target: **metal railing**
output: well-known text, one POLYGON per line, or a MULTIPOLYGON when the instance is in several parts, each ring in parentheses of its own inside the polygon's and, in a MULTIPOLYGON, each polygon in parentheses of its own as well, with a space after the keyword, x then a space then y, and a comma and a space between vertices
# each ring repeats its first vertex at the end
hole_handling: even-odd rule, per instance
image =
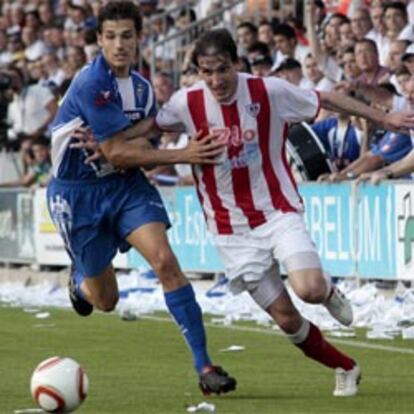
MULTIPOLYGON (((176 32, 166 37, 159 41, 154 42, 149 45, 152 49, 150 67, 151 78, 153 78, 157 71, 157 57, 156 52, 157 48, 164 47, 171 42, 176 42, 176 47, 180 49, 180 45, 188 45, 193 39, 195 33, 201 34, 212 22, 215 27, 217 24, 217 18, 222 17, 224 13, 230 11, 237 6, 243 4, 246 0, 234 0, 232 3, 217 10, 205 17, 190 24, 185 28, 176 32)), ((171 62, 173 66, 172 66, 171 71, 173 75, 175 85, 177 86, 181 67, 184 57, 184 53, 179 49, 176 58, 171 62)), ((219 25, 222 25, 223 22, 221 18, 219 25)), ((230 27, 228 28, 231 30, 234 28, 230 27)))

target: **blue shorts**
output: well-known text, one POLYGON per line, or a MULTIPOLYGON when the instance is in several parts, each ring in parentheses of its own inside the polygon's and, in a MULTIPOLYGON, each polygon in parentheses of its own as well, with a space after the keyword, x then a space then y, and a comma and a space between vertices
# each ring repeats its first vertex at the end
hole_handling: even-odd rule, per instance
POLYGON ((91 277, 99 275, 112 261, 118 250, 124 252, 131 248, 125 238, 134 230, 147 223, 160 222, 165 224, 167 229, 171 226, 165 208, 158 192, 140 171, 134 171, 123 174, 118 174, 90 181, 70 181, 53 178, 49 184, 47 194, 49 212, 59 232, 64 240, 65 246, 77 270, 86 276, 91 277))

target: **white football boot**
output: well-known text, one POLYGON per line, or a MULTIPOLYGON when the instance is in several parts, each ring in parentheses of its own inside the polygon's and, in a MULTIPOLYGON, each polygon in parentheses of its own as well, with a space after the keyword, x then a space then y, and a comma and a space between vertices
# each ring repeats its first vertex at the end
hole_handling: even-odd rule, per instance
POLYGON ((346 371, 341 368, 336 368, 335 373, 336 385, 332 396, 339 397, 350 397, 356 395, 358 391, 358 385, 361 379, 361 371, 358 365, 355 365, 353 369, 346 371))

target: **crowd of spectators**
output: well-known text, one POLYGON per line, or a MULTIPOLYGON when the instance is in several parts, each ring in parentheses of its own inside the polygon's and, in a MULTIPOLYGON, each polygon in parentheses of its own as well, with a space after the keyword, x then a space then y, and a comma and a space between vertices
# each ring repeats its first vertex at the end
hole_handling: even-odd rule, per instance
MULTIPOLYGON (((303 15, 277 10, 264 16, 250 9, 248 1, 218 15, 197 26, 194 22, 233 2, 229 1, 136 0, 144 16, 144 31, 136 65, 143 75, 151 79, 159 107, 164 104, 179 86, 191 86, 197 79, 197 73, 191 62, 191 47, 200 32, 213 26, 226 26, 234 33, 239 49, 239 70, 259 76, 277 76, 302 88, 324 91, 332 90, 351 95, 373 105, 379 105, 387 110, 410 110, 414 105, 414 1, 359 0, 327 3, 320 0, 308 0, 296 10, 304 10, 303 15)), ((49 136, 48 127, 56 112, 58 104, 77 72, 99 53, 96 32, 96 17, 105 0, 0 0, 0 149, 20 151, 22 169, 20 179, 12 182, 20 185, 45 184, 45 170, 50 167, 50 159, 35 155, 39 145, 44 146, 49 136)), ((371 178, 365 173, 385 167, 405 157, 412 149, 412 141, 408 131, 404 134, 381 130, 363 120, 323 111, 312 125, 312 130, 319 139, 332 163, 333 169, 320 176, 319 181, 336 181, 360 177, 371 178)), ((192 184, 191 172, 186 165, 173 168, 157 168, 147 173, 152 181, 159 184, 192 184)), ((173 148, 185 146, 188 139, 186 135, 166 134, 159 139, 160 147, 173 148)))

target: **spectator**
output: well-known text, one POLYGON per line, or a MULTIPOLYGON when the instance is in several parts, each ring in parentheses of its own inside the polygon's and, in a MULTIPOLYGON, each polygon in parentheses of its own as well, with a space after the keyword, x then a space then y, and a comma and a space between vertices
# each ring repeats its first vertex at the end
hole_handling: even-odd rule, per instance
POLYGON ((408 17, 406 8, 404 4, 399 2, 391 2, 393 3, 388 3, 383 6, 384 14, 385 36, 381 43, 377 45, 378 49, 380 53, 380 61, 385 62, 388 55, 389 51, 390 42, 395 39, 398 38, 403 29, 405 28, 408 22, 408 17))
POLYGON ((379 58, 376 43, 369 39, 358 40, 355 46, 355 53, 356 63, 361 72, 361 74, 357 79, 359 82, 371 85, 375 85, 379 84, 384 77, 389 74, 389 70, 379 64, 379 58))
POLYGON ((29 187, 33 185, 44 187, 46 186, 50 178, 51 165, 49 147, 49 141, 43 137, 39 137, 31 142, 31 148, 33 155, 33 163, 29 169, 29 171, 17 180, 3 183, 0 183, 0 188, 6 188, 23 186, 24 187, 29 187))
POLYGON ((259 24, 258 31, 258 41, 265 43, 268 47, 273 61, 274 61, 276 57, 277 51, 274 40, 274 34, 273 25, 268 21, 263 21, 259 24))
POLYGON ((274 31, 275 35, 274 36, 275 44, 278 50, 275 62, 274 63, 274 67, 278 67, 278 66, 284 59, 288 58, 293 58, 298 61, 302 64, 305 58, 310 52, 309 46, 298 45, 296 35, 294 29, 290 26, 286 24, 280 24, 275 27, 274 31))
POLYGON ((396 39, 391 41, 389 46, 389 50, 385 65, 393 74, 401 67, 402 63, 402 57, 405 53, 409 43, 407 40, 396 39))
MULTIPOLYGON (((385 33, 386 31, 384 21, 384 8, 380 5, 371 6, 370 9, 370 13, 371 21, 374 27, 369 31, 365 37, 372 40, 376 43, 377 47, 379 48, 386 42, 385 37, 385 33)), ((383 65, 385 64, 385 58, 384 60, 380 51, 380 64, 383 65)))
POLYGON ((301 65, 298 61, 292 58, 287 58, 272 72, 275 76, 285 80, 290 83, 295 84, 293 85, 299 86, 303 78, 303 75, 301 65))
POLYGON ((140 10, 143 16, 148 17, 152 15, 156 12, 158 5, 158 0, 139 0, 139 4, 140 10))
POLYGON ((13 56, 12 58, 12 54, 8 49, 8 40, 7 35, 5 31, 0 30, 0 67, 2 67, 6 66, 12 62, 13 56))
POLYGON ((239 49, 239 54, 244 56, 247 52, 248 48, 252 45, 257 42, 258 38, 258 30, 256 26, 252 23, 247 21, 244 21, 237 26, 237 42, 239 49))
POLYGON ((8 131, 8 135, 9 139, 14 140, 20 139, 25 136, 34 139, 44 134, 49 124, 54 117, 57 109, 57 102, 50 90, 38 84, 30 85, 25 85, 24 73, 16 67, 12 67, 9 72, 12 79, 12 83, 11 88, 13 92, 13 99, 8 108, 7 120, 10 127, 8 131))
POLYGON ((42 56, 41 60, 41 64, 43 68, 45 75, 45 85, 49 87, 53 90, 55 90, 61 86, 65 78, 65 74, 63 70, 59 65, 59 61, 55 53, 47 53, 42 56))
POLYGON ((270 55, 256 55, 256 56, 252 58, 249 62, 251 67, 251 72, 254 76, 265 77, 270 75, 272 69, 273 63, 272 59, 271 59, 270 55))
POLYGON ((368 9, 362 8, 358 8, 353 14, 350 20, 351 24, 352 31, 354 36, 357 40, 361 40, 365 38, 367 34, 371 31, 373 27, 370 15, 368 9))
POLYGON ((352 82, 356 80, 360 76, 361 72, 359 67, 356 62, 354 47, 350 47, 343 52, 341 64, 343 68, 343 75, 344 79, 352 82))
POLYGON ((328 91, 333 90, 335 85, 334 82, 327 78, 319 68, 317 61, 310 53, 305 59, 303 67, 304 78, 300 85, 302 88, 309 89, 313 89, 321 91, 328 91))
POLYGON ((407 48, 404 53, 401 57, 401 60, 403 65, 409 72, 413 77, 414 75, 414 44, 410 44, 407 48))
POLYGON ((247 57, 250 62, 254 60, 258 57, 269 57, 272 62, 273 62, 271 55, 270 50, 267 44, 263 42, 259 41, 257 41, 249 46, 246 51, 247 53, 247 57))
POLYGON ((330 117, 318 122, 314 123, 311 127, 321 141, 333 164, 334 164, 338 171, 340 171, 356 160, 359 156, 361 151, 361 146, 364 135, 364 131, 358 129, 352 121, 350 116, 343 114, 337 114, 337 116, 330 117))
POLYGON ((40 21, 43 26, 47 26, 52 25, 55 23, 55 18, 52 7, 49 3, 45 2, 46 3, 41 3, 38 8, 40 21))
POLYGON ((349 47, 354 46, 356 39, 356 37, 352 29, 351 23, 349 20, 345 20, 340 24, 339 29, 339 33, 340 37, 339 41, 339 45, 341 48, 345 48, 349 47))
POLYGON ((153 80, 153 85, 156 101, 159 108, 168 101, 172 95, 174 91, 174 86, 173 81, 171 77, 168 73, 162 72, 158 72, 155 76, 153 80))
POLYGON ((48 49, 48 51, 54 53, 59 59, 63 59, 65 53, 66 47, 63 35, 63 30, 58 26, 54 25, 50 25, 45 27, 43 31, 43 37, 45 44, 48 49))
POLYGON ((25 26, 22 30, 22 38, 25 48, 25 56, 27 60, 33 61, 39 59, 47 50, 46 46, 42 40, 39 37, 38 33, 35 28, 29 26, 25 26))

